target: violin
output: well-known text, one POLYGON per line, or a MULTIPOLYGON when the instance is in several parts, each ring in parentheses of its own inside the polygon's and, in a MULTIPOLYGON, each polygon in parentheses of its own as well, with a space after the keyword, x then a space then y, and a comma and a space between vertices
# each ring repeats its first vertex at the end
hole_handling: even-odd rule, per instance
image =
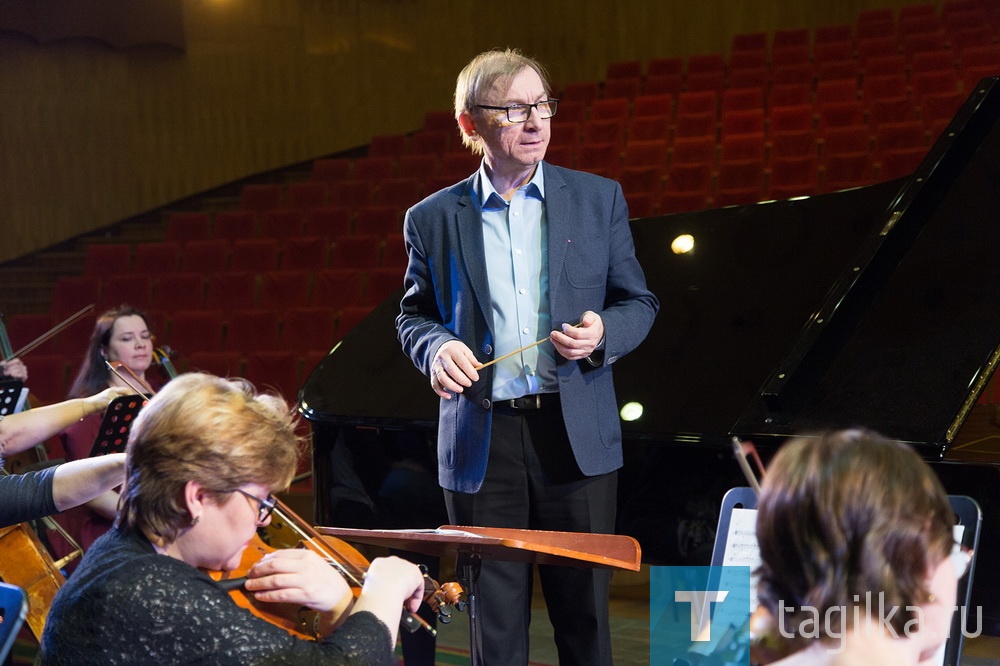
POLYGON ((105 364, 108 370, 138 395, 150 397, 157 392, 153 387, 121 361, 111 361, 105 360, 105 364))
MULTIPOLYGON (((349 615, 353 602, 360 594, 369 562, 359 551, 340 539, 321 535, 276 497, 276 506, 272 515, 272 528, 279 530, 290 530, 299 541, 299 545, 314 551, 343 576, 352 590, 353 598, 332 611, 335 617, 334 626, 339 626, 349 615)), ((230 571, 209 571, 209 575, 228 591, 238 605, 248 610, 253 614, 303 639, 315 639, 310 612, 300 605, 260 602, 242 588, 247 573, 264 555, 277 549, 267 544, 256 534, 244 552, 239 567, 230 571)), ((451 620, 451 607, 464 611, 463 590, 456 581, 441 585, 424 572, 425 589, 424 600, 445 625, 451 620)), ((401 625, 411 633, 421 628, 436 636, 436 630, 421 618, 405 609, 401 609, 402 614, 401 625)))

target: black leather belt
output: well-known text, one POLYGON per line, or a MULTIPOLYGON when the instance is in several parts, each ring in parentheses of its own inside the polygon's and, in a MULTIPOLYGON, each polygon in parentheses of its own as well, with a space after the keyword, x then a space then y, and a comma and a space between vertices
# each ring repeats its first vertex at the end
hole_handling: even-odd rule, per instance
POLYGON ((557 406, 559 402, 559 393, 544 393, 528 395, 512 399, 493 401, 494 410, 498 408, 503 409, 521 412, 528 411, 536 411, 552 407, 557 406))

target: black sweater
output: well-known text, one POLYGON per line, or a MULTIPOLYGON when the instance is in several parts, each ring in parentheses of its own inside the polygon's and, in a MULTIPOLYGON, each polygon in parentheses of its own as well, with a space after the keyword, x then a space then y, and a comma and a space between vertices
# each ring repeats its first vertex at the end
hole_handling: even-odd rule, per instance
POLYGON ((86 554, 80 566, 56 596, 42 638, 41 663, 45 665, 74 664, 207 664, 215 665, 272 664, 345 664, 386 665, 394 663, 389 630, 372 613, 362 612, 351 615, 337 631, 319 643, 301 639, 239 607, 209 576, 177 559, 156 553, 151 543, 142 536, 113 529, 99 539, 86 554))

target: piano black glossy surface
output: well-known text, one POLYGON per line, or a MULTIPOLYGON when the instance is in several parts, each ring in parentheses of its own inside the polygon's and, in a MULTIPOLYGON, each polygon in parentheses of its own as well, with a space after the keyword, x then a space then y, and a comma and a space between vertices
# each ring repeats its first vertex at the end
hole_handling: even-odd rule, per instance
MULTIPOLYGON (((727 445, 732 436, 755 440, 766 456, 788 435, 828 427, 866 426, 912 445, 935 467, 951 494, 970 494, 983 505, 984 523, 973 603, 983 605, 987 633, 1000 634, 1000 604, 987 593, 998 584, 992 565, 1000 554, 1000 413, 995 404, 976 404, 1000 357, 1000 94, 996 79, 983 79, 912 177, 843 192, 632 221, 637 254, 650 286, 661 300, 661 311, 646 342, 615 365, 618 404, 639 403, 642 417, 622 423, 627 452, 618 529, 638 537, 649 560, 656 562, 658 531, 673 531, 669 509, 741 482, 727 445), (695 237, 693 253, 673 254, 670 241, 682 233, 695 237)), ((338 441, 353 461, 356 483, 376 497, 379 476, 394 464, 380 442, 416 437, 432 456, 438 402, 425 379, 401 353, 393 325, 400 293, 383 302, 320 363, 300 392, 300 411, 313 425, 318 520, 337 517, 329 493, 344 460, 333 455, 338 441)))

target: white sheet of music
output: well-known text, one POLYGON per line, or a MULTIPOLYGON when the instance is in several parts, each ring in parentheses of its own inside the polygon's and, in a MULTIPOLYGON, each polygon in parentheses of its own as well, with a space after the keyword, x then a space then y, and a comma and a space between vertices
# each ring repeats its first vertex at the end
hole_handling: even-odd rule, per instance
MULTIPOLYGON (((755 532, 757 511, 753 509, 745 509, 737 508, 732 510, 727 538, 722 562, 722 566, 749 566, 752 574, 760 564, 760 554, 755 532)), ((749 604, 752 612, 757 608, 756 588, 757 576, 751 575, 749 604)))

